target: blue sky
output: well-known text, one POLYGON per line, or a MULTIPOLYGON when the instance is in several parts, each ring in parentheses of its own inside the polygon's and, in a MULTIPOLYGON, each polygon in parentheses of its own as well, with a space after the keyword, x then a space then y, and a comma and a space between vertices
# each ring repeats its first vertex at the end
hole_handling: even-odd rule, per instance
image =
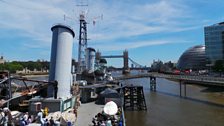
MULTIPOLYGON (((182 53, 188 48, 195 45, 204 44, 203 27, 224 21, 223 9, 224 5, 224 0, 92 0, 88 0, 88 7, 82 8, 76 6, 81 0, 0 0, 0 41, 1 45, 0 52, 8 60, 23 60, 23 61, 40 59, 49 60, 50 56, 51 41, 52 33, 50 29, 54 23, 64 23, 73 27, 76 34, 74 41, 73 53, 73 57, 77 60, 78 39, 77 41, 79 28, 78 16, 81 10, 86 10, 87 14, 88 30, 89 46, 101 51, 103 55, 120 55, 126 48, 129 52, 129 57, 141 64, 149 66, 152 63, 153 59, 159 59, 166 62, 170 60, 176 62, 182 53), (63 15, 70 17, 63 21, 63 15), (97 18, 99 15, 103 15, 103 19, 97 18), (95 26, 91 23, 94 19, 96 22, 95 26)), ((122 59, 108 59, 109 65, 122 66, 122 59)), ((86 3, 86 0, 82 0, 86 3)))

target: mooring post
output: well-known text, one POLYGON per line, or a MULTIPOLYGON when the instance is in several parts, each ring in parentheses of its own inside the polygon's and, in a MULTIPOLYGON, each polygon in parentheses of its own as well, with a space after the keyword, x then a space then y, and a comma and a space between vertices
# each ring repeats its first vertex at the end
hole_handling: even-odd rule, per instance
POLYGON ((152 92, 152 77, 150 75, 150 89, 152 92))
POLYGON ((180 87, 180 97, 182 97, 182 81, 180 79, 179 83, 180 87))
POLYGON ((184 81, 184 95, 186 98, 186 83, 184 81))
POLYGON ((156 91, 156 77, 154 77, 154 91, 156 91))

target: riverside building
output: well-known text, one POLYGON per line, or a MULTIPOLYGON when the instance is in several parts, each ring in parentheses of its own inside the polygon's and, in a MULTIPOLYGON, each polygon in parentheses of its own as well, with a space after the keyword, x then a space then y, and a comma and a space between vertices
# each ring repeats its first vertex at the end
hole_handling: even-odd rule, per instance
POLYGON ((217 60, 224 60, 224 22, 222 22, 210 26, 206 26, 204 29, 205 41, 206 62, 206 66, 210 67, 214 65, 217 60))
POLYGON ((181 70, 191 70, 189 69, 196 71, 201 70, 205 70, 206 68, 206 61, 205 50, 205 46, 203 45, 198 45, 193 47, 192 47, 186 50, 180 57, 177 64, 177 68, 181 70))

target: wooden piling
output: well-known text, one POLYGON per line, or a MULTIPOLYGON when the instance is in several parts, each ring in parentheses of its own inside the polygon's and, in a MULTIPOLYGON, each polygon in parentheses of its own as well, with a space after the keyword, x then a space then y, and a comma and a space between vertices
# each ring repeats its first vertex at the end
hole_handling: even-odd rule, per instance
POLYGON ((186 83, 184 83, 184 95, 186 98, 186 83))
POLYGON ((182 97, 182 81, 180 79, 179 83, 180 91, 180 97, 182 97))
POLYGON ((123 105, 124 110, 133 110, 131 111, 139 110, 143 110, 147 111, 147 108, 144 95, 143 87, 141 86, 125 86, 124 88, 123 86, 124 98, 124 107, 123 105))

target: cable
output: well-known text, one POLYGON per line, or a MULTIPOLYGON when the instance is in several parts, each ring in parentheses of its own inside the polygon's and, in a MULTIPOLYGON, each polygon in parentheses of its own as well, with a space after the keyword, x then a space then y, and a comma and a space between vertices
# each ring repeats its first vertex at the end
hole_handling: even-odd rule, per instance
POLYGON ((130 58, 128 58, 131 62, 137 66, 142 67, 144 66, 142 65, 141 65, 136 62, 130 58))

